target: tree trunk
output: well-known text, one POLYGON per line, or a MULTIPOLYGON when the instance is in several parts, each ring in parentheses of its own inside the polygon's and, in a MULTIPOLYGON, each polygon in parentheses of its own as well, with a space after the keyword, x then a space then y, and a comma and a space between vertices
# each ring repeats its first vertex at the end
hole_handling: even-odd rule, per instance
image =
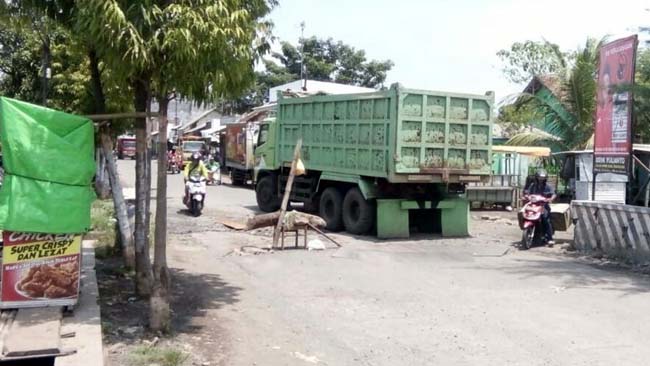
MULTIPOLYGON (((130 269, 135 268, 135 254, 133 232, 128 216, 128 208, 124 198, 121 184, 113 156, 113 144, 110 135, 110 126, 105 126, 100 129, 100 144, 104 156, 113 199, 114 208, 122 247, 122 252, 126 268, 130 269)), ((106 112, 106 104, 99 66, 99 60, 94 49, 90 48, 88 52, 90 73, 91 77, 92 92, 95 104, 94 113, 102 114, 106 112)))
POLYGON ((282 223, 288 204, 291 192, 293 185, 294 178, 296 173, 297 161, 299 160, 301 151, 302 143, 302 137, 297 142, 294 150, 294 154, 289 175, 285 188, 284 194, 280 209, 280 215, 277 223, 273 233, 273 239, 272 246, 274 249, 277 245, 280 235, 280 231, 282 223))
MULTIPOLYGON (((132 269, 135 268, 135 253, 133 233, 128 216, 128 208, 125 201, 115 162, 112 158, 107 160, 108 173, 113 193, 113 203, 119 231, 122 253, 126 268, 132 269)), ((103 149, 104 155, 112 153, 112 142, 109 134, 107 128, 100 129, 101 148, 103 149)))
MULTIPOLYGON (((257 215, 248 219, 246 225, 246 230, 252 230, 264 227, 276 226, 281 215, 280 211, 270 213, 257 215)), ((321 217, 302 212, 299 212, 286 213, 285 217, 291 214, 293 217, 287 224, 295 226, 302 226, 311 225, 315 227, 326 227, 326 222, 321 217)))
MULTIPOLYGON (((151 186, 147 179, 147 118, 136 118, 135 123, 136 145, 136 196, 135 219, 135 231, 134 236, 135 242, 136 276, 136 292, 141 296, 147 297, 151 295, 152 272, 149 251, 149 229, 148 225, 149 219, 149 212, 148 208, 150 197, 151 186)), ((143 112, 146 110, 148 101, 148 93, 147 86, 141 81, 137 81, 133 84, 135 97, 134 102, 136 111, 143 112)))
POLYGON ((106 167, 107 158, 106 160, 105 154, 99 145, 96 150, 96 165, 95 186, 95 190, 96 194, 100 199, 104 200, 109 198, 110 194, 110 187, 107 180, 106 167))
POLYGON ((157 179, 154 252, 153 279, 153 289, 150 301, 150 326, 152 330, 167 332, 170 328, 170 303, 169 299, 170 277, 166 261, 167 219, 167 139, 167 116, 168 100, 166 96, 158 96, 160 110, 157 155, 158 166, 157 169, 157 179))

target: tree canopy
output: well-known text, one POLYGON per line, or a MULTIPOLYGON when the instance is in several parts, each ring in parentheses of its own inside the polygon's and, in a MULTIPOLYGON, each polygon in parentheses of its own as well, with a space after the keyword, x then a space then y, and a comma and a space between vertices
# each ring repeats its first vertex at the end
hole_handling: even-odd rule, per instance
MULTIPOLYGON (((551 146, 558 149, 569 150, 579 148, 584 148, 590 145, 593 134, 593 117, 596 105, 596 81, 597 63, 600 47, 604 42, 604 38, 599 41, 591 38, 586 41, 584 46, 573 52, 554 52, 552 64, 559 66, 554 73, 558 86, 553 92, 555 98, 548 99, 534 94, 521 94, 515 102, 521 112, 521 105, 531 103, 536 110, 537 115, 541 115, 543 122, 539 130, 526 131, 513 136, 508 143, 515 145, 536 145, 551 146)), ((520 116, 520 118, 526 118, 525 114, 520 116)))
POLYGON ((300 45, 294 45, 288 42, 281 42, 281 48, 279 52, 274 52, 270 58, 263 59, 264 71, 256 72, 256 82, 245 97, 237 101, 237 111, 244 111, 253 106, 262 104, 267 97, 268 90, 272 87, 296 80, 301 79, 301 65, 304 65, 304 70, 307 78, 312 80, 334 82, 345 84, 375 88, 381 88, 386 80, 387 74, 395 64, 389 60, 368 60, 365 51, 357 49, 340 41, 312 37, 301 40, 300 45), (301 54, 305 57, 301 61, 301 54))
POLYGON ((566 67, 566 62, 570 61, 571 57, 571 53, 565 53, 561 51, 558 45, 548 42, 537 42, 528 40, 526 41, 513 43, 509 49, 503 49, 497 52, 497 55, 504 64, 502 68, 504 76, 510 81, 517 84, 529 82, 533 76, 551 74, 559 72, 566 67))

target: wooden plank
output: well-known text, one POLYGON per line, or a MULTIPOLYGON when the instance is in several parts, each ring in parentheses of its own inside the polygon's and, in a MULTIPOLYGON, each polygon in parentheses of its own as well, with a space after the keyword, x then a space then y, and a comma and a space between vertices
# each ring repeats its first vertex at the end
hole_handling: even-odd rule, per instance
POLYGON ((148 112, 127 112, 123 113, 98 114, 83 116, 93 121, 103 121, 119 119, 140 118, 158 117, 160 113, 152 112, 154 113, 148 112))
POLYGON ((298 159, 300 158, 300 154, 302 145, 302 137, 297 142, 294 150, 294 154, 289 175, 280 209, 280 215, 273 234, 273 239, 272 248, 277 247, 278 240, 281 232, 281 228, 286 211, 290 196, 296 171, 296 167, 298 159))
POLYGON ((46 307, 44 308, 32 308, 19 310, 9 331, 4 337, 3 342, 2 355, 5 357, 19 357, 52 354, 56 354, 60 353, 60 331, 62 314, 61 307, 46 307))
POLYGON ((241 222, 233 220, 225 219, 219 221, 221 224, 231 229, 237 230, 239 231, 248 229, 246 223, 241 222))

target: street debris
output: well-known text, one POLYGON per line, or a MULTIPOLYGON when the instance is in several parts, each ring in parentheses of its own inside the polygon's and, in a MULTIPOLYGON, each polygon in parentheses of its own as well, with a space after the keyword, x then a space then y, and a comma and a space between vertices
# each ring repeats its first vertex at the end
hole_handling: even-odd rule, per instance
POLYGON ((261 248, 254 246, 241 246, 243 247, 233 249, 224 255, 223 258, 231 255, 244 256, 250 255, 269 254, 275 252, 269 248, 261 248))
POLYGON ((563 286, 551 286, 551 287, 554 291, 555 293, 559 293, 565 291, 567 288, 563 286))
POLYGON ((321 361, 315 356, 308 356, 303 354, 299 352, 295 352, 294 351, 293 356, 299 359, 310 363, 315 364, 319 363, 321 361))
MULTIPOLYGON (((280 249, 284 249, 284 240, 287 233, 294 233, 296 249, 301 236, 304 242, 303 247, 308 250, 324 250, 328 248, 322 241, 317 239, 309 241, 307 237, 309 229, 314 231, 338 247, 342 247, 339 243, 321 230, 326 224, 325 220, 318 216, 294 210, 285 213, 281 220, 282 211, 279 211, 251 216, 244 222, 228 219, 219 220, 220 223, 228 228, 239 231, 247 231, 258 235, 267 236, 271 233, 275 234, 275 230, 272 232, 268 229, 272 227, 280 227, 280 236, 281 242, 280 249)), ((225 254, 224 257, 232 255, 243 256, 273 253, 274 246, 270 245, 265 248, 253 246, 244 246, 232 250, 225 254)))
POLYGON ((314 250, 322 250, 326 249, 325 245, 321 240, 317 239, 312 239, 311 241, 310 239, 307 245, 307 248, 309 251, 314 250))
POLYGON ((247 225, 238 221, 228 219, 224 219, 219 221, 221 224, 228 228, 239 231, 244 230, 248 230, 247 225))
POLYGON ((500 218, 499 217, 487 215, 483 215, 479 218, 481 218, 481 220, 490 221, 496 221, 500 218))
MULTIPOLYGON (((301 228, 307 225, 312 225, 321 228, 326 226, 325 222, 321 217, 293 210, 294 211, 287 212, 283 221, 286 230, 294 230, 297 228, 301 228)), ((249 218, 245 225, 245 230, 248 231, 265 227, 276 225, 280 216, 280 211, 270 213, 257 215, 249 218)))
POLYGON ((471 254, 473 255, 471 256, 478 257, 502 257, 508 254, 509 252, 512 248, 507 248, 500 254, 483 254, 475 252, 471 254))

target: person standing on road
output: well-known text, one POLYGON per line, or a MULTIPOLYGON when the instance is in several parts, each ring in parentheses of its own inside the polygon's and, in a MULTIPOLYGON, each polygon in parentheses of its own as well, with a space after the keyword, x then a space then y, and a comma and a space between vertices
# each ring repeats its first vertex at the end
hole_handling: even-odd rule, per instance
POLYGON ((201 159, 201 155, 197 152, 192 154, 190 164, 187 164, 183 172, 185 184, 185 194, 183 202, 186 203, 187 201, 189 187, 188 186, 190 177, 203 178, 208 179, 208 171, 206 167, 203 163, 201 159))
POLYGON ((553 239, 553 230, 550 218, 550 213, 551 211, 549 203, 553 201, 556 197, 553 187, 547 184, 548 174, 544 169, 539 169, 535 175, 535 179, 524 191, 524 195, 540 195, 548 199, 544 206, 544 211, 542 215, 542 223, 545 233, 545 239, 547 244, 551 245, 555 243, 553 239))

